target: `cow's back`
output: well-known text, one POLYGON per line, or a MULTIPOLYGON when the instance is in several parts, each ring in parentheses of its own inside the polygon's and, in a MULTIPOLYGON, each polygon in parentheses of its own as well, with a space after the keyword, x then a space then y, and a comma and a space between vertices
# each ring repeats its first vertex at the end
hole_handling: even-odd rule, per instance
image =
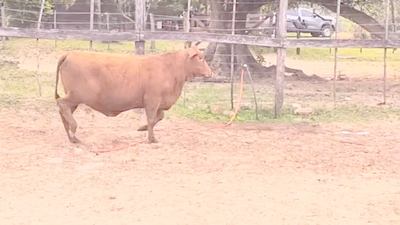
POLYGON ((70 52, 61 67, 61 80, 66 90, 69 91, 77 102, 86 104, 100 111, 109 110, 125 110, 133 104, 140 104, 140 96, 144 94, 140 84, 143 83, 144 76, 137 72, 140 67, 139 62, 131 59, 130 55, 124 55, 84 52, 70 52))
POLYGON ((181 92, 182 86, 186 79, 184 75, 184 59, 183 54, 177 53, 170 53, 158 55, 140 55, 142 56, 119 54, 112 54, 91 52, 71 51, 68 55, 61 67, 61 80, 65 87, 74 97, 77 102, 85 104, 101 112, 112 111, 123 111, 134 108, 141 108, 145 107, 145 101, 154 98, 159 98, 160 106, 164 108, 169 108, 175 103, 181 92))

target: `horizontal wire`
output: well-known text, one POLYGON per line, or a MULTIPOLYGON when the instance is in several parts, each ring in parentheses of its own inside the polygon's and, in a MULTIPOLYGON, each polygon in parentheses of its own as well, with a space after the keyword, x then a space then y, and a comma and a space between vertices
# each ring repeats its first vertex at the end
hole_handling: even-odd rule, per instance
MULTIPOLYGON (((58 11, 57 13, 62 14, 86 14, 90 15, 90 12, 69 12, 71 11, 65 12, 67 11, 62 12, 58 11)), ((13 9, 6 7, 6 9, 23 12, 23 11, 32 12, 36 12, 36 11, 29 10, 25 10, 13 9)), ((179 18, 179 16, 164 15, 160 14, 158 16, 176 17, 179 18)), ((124 12, 124 14, 133 14, 136 12, 132 11, 126 11, 128 12, 124 12)), ((222 12, 219 13, 225 14, 223 13, 232 14, 232 12, 231 11, 227 12, 222 11, 222 12)), ((351 16, 360 15, 355 13, 356 14, 346 14, 347 16, 351 16)), ((245 12, 243 13, 248 13, 247 9, 246 11, 236 11, 236 13, 245 12)), ((102 12, 100 13, 95 11, 94 14, 104 14, 107 12, 102 12)), ((268 15, 271 13, 256 13, 262 15, 268 15)), ((165 11, 169 11, 172 9, 169 7, 164 7, 167 10, 165 11)), ((109 12, 109 14, 118 14, 122 15, 122 13, 115 13, 109 12)), ((37 13, 39 13, 40 9, 40 6, 38 6, 38 10, 37 13)), ((163 8, 162 6, 160 6, 156 8, 158 9, 163 8)), ((209 17, 208 15, 197 15, 200 16, 204 16, 209 17)), ((49 11, 51 10, 47 10, 45 11, 49 11)), ((251 15, 250 13, 249 15, 251 15)), ((194 16, 196 16, 195 14, 194 16)))
MULTIPOLYGON (((240 28, 234 29, 237 31, 257 31, 265 29, 275 29, 275 26, 271 26, 269 27, 256 27, 240 28)), ((71 24, 86 25, 84 24, 90 25, 90 22, 72 21, 57 21, 57 24, 61 25, 71 24)), ((6 10, 15 12, 39 14, 39 11, 25 10, 6 8, 6 10)), ((154 17, 158 19, 163 18, 161 17, 181 20, 185 19, 177 16, 165 15, 160 15, 154 14, 154 17)), ((34 22, 38 22, 30 18, 24 19, 24 16, 20 16, 19 18, 15 18, 11 17, 10 20, 19 21, 34 22)), ((231 28, 213 28, 208 26, 207 29, 212 32, 223 31, 231 31, 231 28)), ((57 14, 61 15, 66 14, 77 14, 86 15, 90 16, 90 12, 58 12, 57 14)), ((131 25, 135 23, 131 21, 129 22, 115 22, 107 23, 111 26, 118 25, 131 25)), ((211 23, 220 22, 232 22, 231 20, 225 19, 226 20, 220 19, 221 20, 210 18, 210 16, 207 20, 211 23)), ((124 14, 120 13, 108 13, 108 15, 118 15, 122 16, 128 14, 135 13, 133 12, 125 12, 124 14)), ((97 20, 92 23, 95 25, 105 25, 106 21, 97 21, 97 20)), ((356 24, 362 26, 375 26, 378 24, 372 23, 366 23, 362 24, 356 24)), ((107 15, 104 13, 94 12, 97 18, 100 14, 102 16, 107 15)), ((235 20, 236 23, 243 22, 251 22, 248 20, 235 20)), ((258 2, 245 3, 247 2, 240 2, 237 4, 253 4, 258 2)), ((47 24, 54 23, 43 20, 42 23, 47 24)), ((184 28, 184 26, 178 23, 178 29, 184 28)), ((374 34, 386 34, 382 31, 380 32, 374 32, 374 34)), ((47 15, 53 13, 49 13, 49 10, 46 10, 44 14, 47 15)), ((11 2, 22 2, 24 1, 13 0, 11 2)), ((355 15, 359 15, 357 14, 345 14, 348 16, 355 15)), ((149 21, 144 25, 152 25, 149 21)), ((394 23, 390 21, 389 25, 393 25, 394 23)), ((114 4, 101 4, 104 5, 116 5, 114 4)), ((336 6, 336 2, 330 5, 336 6)), ((162 6, 156 6, 159 8, 164 8, 162 6)), ((170 7, 164 7, 169 10, 170 10, 170 7)), ((82 3, 82 5, 90 5, 88 4, 82 3)), ((221 3, 224 1, 216 1, 221 3)), ((197 27, 195 28, 201 29, 201 27, 197 27)), ((196 18, 191 18, 192 21, 196 18)), ((164 25, 164 28, 169 26, 164 25)), ((256 20, 253 22, 257 24, 256 20)), ((62 4, 55 4, 58 5, 64 5, 62 4)), ((329 5, 328 3, 323 5, 329 5)), ((231 12, 226 12, 231 14, 231 12)), ((177 26, 173 25, 175 27, 177 26)))
MULTIPOLYGON (((257 1, 247 2, 237 1, 237 5, 264 5, 268 5, 268 2, 264 1, 257 1)), ((53 4, 57 6, 62 6, 85 5, 90 6, 90 4, 88 3, 79 3, 79 2, 71 4, 54 2, 53 4)), ((330 6, 338 6, 336 2, 331 3, 325 2, 318 4, 318 2, 314 4, 316 4, 321 7, 330 6)), ((7 2, 20 3, 25 3, 25 1, 21 0, 7 0, 7 2)), ((119 4, 103 3, 100 5, 105 6, 115 6, 119 4)), ((213 1, 213 3, 224 4, 226 4, 226 1, 222 0, 220 1, 213 1)), ((154 4, 154 6, 158 8, 161 7, 167 8, 171 8, 172 7, 163 6, 159 6, 154 4)), ((305 2, 301 1, 296 1, 292 3, 299 3, 301 4, 305 2)), ((233 5, 232 1, 226 5, 233 5)), ((40 3, 37 3, 37 7, 41 8, 40 7, 40 3)), ((272 4, 276 5, 277 4, 273 2, 269 3, 272 4)), ((133 2, 132 6, 136 5, 133 2)), ((289 9, 293 8, 295 7, 289 7, 289 9)), ((150 3, 147 0, 146 3, 150 3)), ((187 5, 183 4, 181 5, 185 6, 187 5)), ((396 0, 395 3, 397 3, 396 0)), ((344 5, 347 6, 349 5, 344 5)))

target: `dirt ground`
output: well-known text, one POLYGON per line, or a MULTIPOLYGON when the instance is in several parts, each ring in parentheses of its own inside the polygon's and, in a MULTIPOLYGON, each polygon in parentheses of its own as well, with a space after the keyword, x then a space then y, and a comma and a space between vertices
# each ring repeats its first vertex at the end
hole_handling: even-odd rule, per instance
POLYGON ((82 106, 74 114, 79 126, 77 134, 83 144, 75 145, 69 143, 55 107, 48 110, 25 107, 21 112, 2 107, 0 114, 0 217, 3 224, 259 224, 400 224, 400 139, 399 124, 372 124, 360 126, 342 125, 315 127, 305 125, 249 124, 238 124, 222 129, 205 129, 214 125, 171 118, 161 122, 157 127, 156 136, 161 143, 152 145, 144 143, 128 147, 145 139, 146 133, 135 131, 145 120, 144 115, 133 112, 124 113, 115 118, 108 118, 82 106), (341 134, 343 130, 355 132, 366 131, 370 134, 341 134), (101 150, 112 150, 104 153, 94 153, 101 150))
MULTIPOLYGON (((83 141, 79 145, 69 143, 56 107, 42 106, 39 99, 35 102, 23 105, 19 110, 5 107, 0 108, 0 212, 1 224, 177 224, 336 224, 400 224, 400 122, 384 122, 365 124, 336 124, 314 126, 265 123, 261 124, 237 123, 228 128, 206 129, 216 124, 195 122, 179 118, 168 118, 157 125, 156 136, 161 143, 155 144, 139 143, 146 139, 146 134, 135 130, 145 123, 145 115, 135 112, 126 112, 113 119, 80 105, 74 116, 78 123, 77 137, 83 141), (354 133, 346 134, 341 131, 349 131, 354 133)), ((330 77, 333 63, 316 63, 287 59, 288 67, 303 68, 307 74, 330 77)), ((367 69, 361 66, 341 64, 345 75, 373 76, 381 73, 382 65, 372 65, 367 69)), ((55 72, 56 55, 42 59, 40 71, 55 72)), ((36 62, 34 56, 21 59, 20 67, 36 71, 36 62)), ((397 71, 390 71, 389 77, 394 78, 397 71)))

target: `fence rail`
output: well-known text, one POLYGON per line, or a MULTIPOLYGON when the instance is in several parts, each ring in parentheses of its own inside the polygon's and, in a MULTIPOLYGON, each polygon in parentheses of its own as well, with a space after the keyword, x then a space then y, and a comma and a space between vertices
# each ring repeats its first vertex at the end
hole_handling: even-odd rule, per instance
POLYGON ((272 38, 259 36, 218 34, 211 33, 183 32, 166 32, 162 31, 126 32, 101 31, 97 30, 90 31, 86 30, 77 30, 39 29, 4 28, 0 28, 0 36, 7 37, 27 38, 48 39, 56 39, 60 40, 67 39, 71 39, 93 41, 145 41, 168 40, 177 40, 193 42, 197 41, 223 43, 251 45, 280 48, 285 47, 289 48, 306 47, 345 48, 400 48, 400 40, 374 40, 368 39, 364 40, 348 39, 289 39, 283 40, 272 38))

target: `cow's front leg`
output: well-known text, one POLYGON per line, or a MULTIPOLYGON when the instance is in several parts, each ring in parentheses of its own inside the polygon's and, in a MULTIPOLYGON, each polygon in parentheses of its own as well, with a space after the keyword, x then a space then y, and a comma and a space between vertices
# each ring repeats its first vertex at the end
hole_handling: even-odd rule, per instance
MULTIPOLYGON (((157 119, 156 124, 164 118, 164 110, 158 110, 157 113, 157 119)), ((148 125, 146 125, 148 124, 144 125, 138 128, 138 131, 148 131, 148 125)))
POLYGON ((147 123, 148 139, 148 141, 151 143, 156 143, 158 142, 154 134, 154 127, 158 121, 160 121, 163 117, 164 113, 163 110, 158 109, 151 107, 145 108, 146 112, 148 125, 147 123))

